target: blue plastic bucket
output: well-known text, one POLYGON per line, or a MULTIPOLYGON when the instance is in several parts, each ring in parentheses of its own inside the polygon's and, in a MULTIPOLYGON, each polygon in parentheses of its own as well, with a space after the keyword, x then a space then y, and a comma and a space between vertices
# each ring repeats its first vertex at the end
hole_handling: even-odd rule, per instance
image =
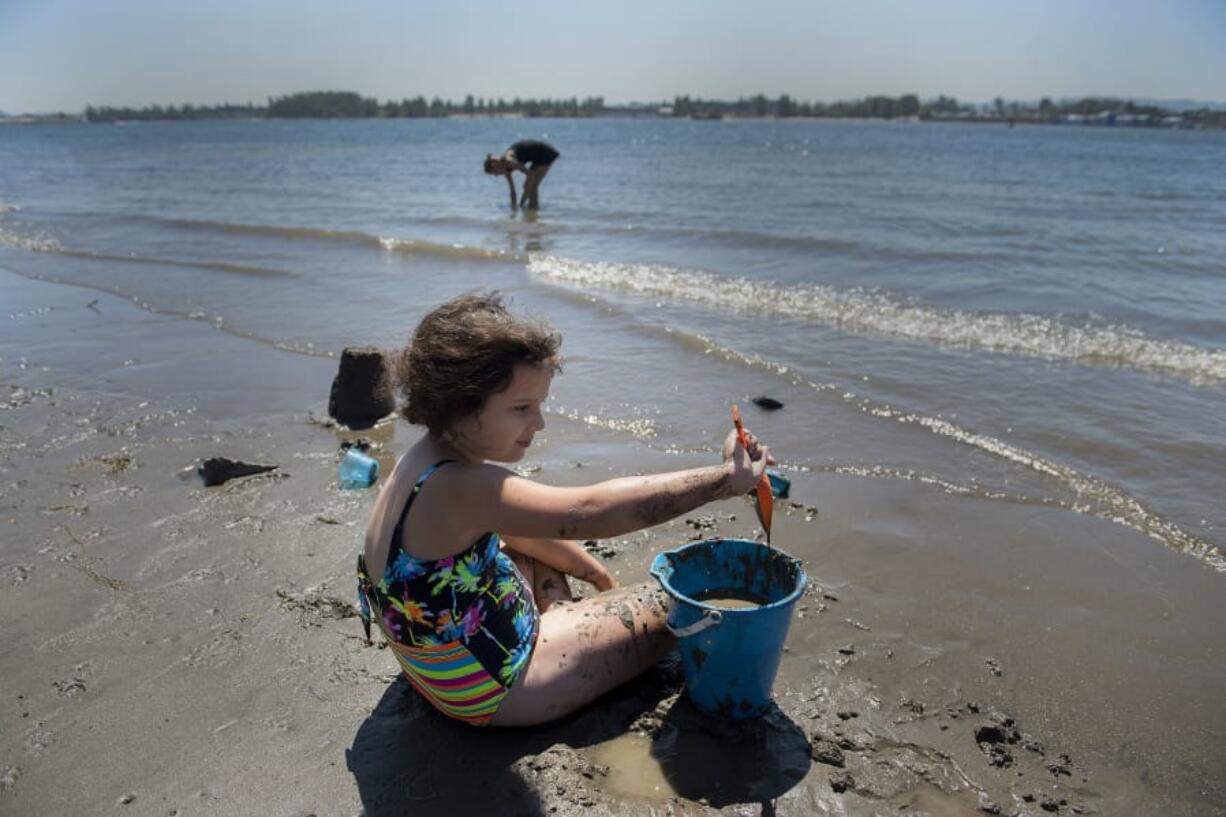
POLYGON ((695 706, 709 714, 731 719, 758 717, 771 706, 771 690, 779 665, 794 606, 804 590, 807 578, 799 561, 778 550, 753 541, 738 539, 714 539, 694 543, 657 555, 649 569, 672 600, 667 625, 678 638, 688 695, 695 706), (701 599, 714 594, 754 598, 761 606, 742 608, 716 606, 701 599))

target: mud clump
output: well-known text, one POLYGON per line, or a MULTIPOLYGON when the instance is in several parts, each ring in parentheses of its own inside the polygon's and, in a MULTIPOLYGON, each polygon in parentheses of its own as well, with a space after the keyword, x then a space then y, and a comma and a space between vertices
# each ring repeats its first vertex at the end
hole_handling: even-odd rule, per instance
POLYGON ((279 466, 275 465, 260 465, 231 460, 224 457, 216 457, 208 459, 201 463, 197 470, 207 488, 220 485, 232 479, 265 473, 276 470, 279 466))
POLYGON ((975 727, 974 736, 976 742, 986 754, 991 765, 999 767, 1012 766, 1013 758, 1007 747, 1019 743, 1022 738, 1013 718, 1004 713, 994 710, 988 714, 988 718, 975 727))
POLYGON ((854 789, 855 785, 855 779, 849 772, 842 772, 831 776, 830 781, 831 789, 836 793, 844 793, 849 789, 854 789))
POLYGON ((551 812, 575 813, 577 808, 590 808, 607 799, 589 783, 596 778, 608 776, 608 768, 595 763, 565 744, 557 744, 538 754, 523 758, 512 765, 511 769, 523 779, 527 780, 541 799, 541 805, 548 805, 551 812))
POLYGON ((596 540, 588 540, 583 543, 584 549, 589 553, 604 559, 612 558, 617 555, 618 551, 616 547, 610 543, 603 543, 596 540))
POLYGON ((811 741, 811 757, 817 762, 843 769, 845 765, 845 759, 842 749, 835 742, 815 734, 811 741))
POLYGON ((279 589, 275 591, 282 609, 298 612, 302 626, 317 626, 320 620, 342 620, 358 616, 357 608, 348 602, 338 598, 324 595, 312 587, 300 595, 279 589))

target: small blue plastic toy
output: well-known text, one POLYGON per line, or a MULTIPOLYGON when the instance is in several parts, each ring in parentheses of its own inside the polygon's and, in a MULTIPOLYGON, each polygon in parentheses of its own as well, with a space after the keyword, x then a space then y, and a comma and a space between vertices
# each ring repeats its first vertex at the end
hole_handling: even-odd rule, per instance
POLYGON ((347 450, 340 463, 339 470, 340 487, 344 489, 362 489, 370 487, 377 481, 379 473, 379 464, 377 460, 364 454, 355 447, 347 450))
POLYGON ((790 480, 778 472, 772 469, 767 469, 766 473, 769 479, 770 484, 774 497, 782 499, 787 499, 790 491, 790 480))

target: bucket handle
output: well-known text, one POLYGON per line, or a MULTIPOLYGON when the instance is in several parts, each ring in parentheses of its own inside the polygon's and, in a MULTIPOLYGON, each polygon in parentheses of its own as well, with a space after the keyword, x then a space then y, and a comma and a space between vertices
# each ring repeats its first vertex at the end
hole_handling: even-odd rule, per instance
POLYGON ((676 628, 666 621, 666 626, 673 635, 678 638, 682 638, 694 635, 720 623, 723 617, 721 612, 717 610, 704 610, 701 618, 686 627, 676 628))

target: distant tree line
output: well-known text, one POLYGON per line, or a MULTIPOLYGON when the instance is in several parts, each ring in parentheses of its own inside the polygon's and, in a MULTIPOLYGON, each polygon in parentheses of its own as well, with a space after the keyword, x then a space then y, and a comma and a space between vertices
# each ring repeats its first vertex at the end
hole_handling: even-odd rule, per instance
POLYGON ((990 104, 965 106, 945 116, 934 116, 933 118, 958 118, 976 121, 991 120, 1005 120, 1024 123, 1071 123, 1146 126, 1166 126, 1226 128, 1226 111, 1207 108, 1177 111, 1154 105, 1138 105, 1134 101, 1111 97, 1085 97, 1080 99, 1055 102, 1049 97, 1044 97, 1037 103, 1007 101, 997 96, 990 104))
POLYGON ((671 106, 673 116, 684 117, 727 116, 788 118, 792 117, 889 118, 907 117, 920 115, 924 108, 916 94, 908 94, 898 97, 872 96, 857 100, 828 103, 799 101, 784 93, 775 99, 759 94, 751 97, 742 97, 735 101, 709 100, 687 96, 676 96, 671 106))
MULTIPOLYGON (((166 106, 154 105, 141 108, 87 106, 83 118, 91 122, 257 118, 435 118, 465 116, 581 117, 641 115, 704 118, 741 117, 806 117, 944 120, 1054 122, 1108 115, 1130 124, 1168 124, 1173 112, 1154 106, 1142 106, 1118 98, 1093 97, 1057 102, 1046 96, 1038 102, 1008 102, 998 97, 990 103, 965 104, 944 95, 922 101, 915 93, 895 97, 880 95, 830 103, 796 100, 786 93, 774 98, 761 94, 730 101, 677 96, 668 104, 606 105, 603 97, 572 98, 486 98, 467 95, 461 102, 421 96, 383 102, 347 91, 311 91, 270 98, 267 105, 166 106)), ((1181 124, 1226 128, 1226 111, 1204 110, 1180 112, 1181 124)))
POLYGON ((265 116, 265 108, 248 103, 244 105, 224 104, 213 106, 197 106, 186 104, 179 107, 154 105, 141 108, 101 106, 101 107, 88 106, 83 113, 84 119, 90 122, 141 121, 167 121, 217 119, 257 118, 265 116))
POLYGON ((375 98, 365 98, 354 92, 305 92, 270 99, 265 114, 268 118, 359 118, 374 117, 378 115, 380 106, 375 98))
POLYGON ((420 118, 468 115, 520 115, 530 117, 588 117, 604 115, 607 111, 603 97, 550 99, 524 98, 485 98, 468 95, 461 103, 436 97, 429 100, 422 96, 382 102, 353 92, 335 91, 312 91, 271 98, 266 105, 170 106, 153 105, 141 108, 121 107, 87 107, 83 115, 87 121, 96 122, 239 118, 420 118))
POLYGON ((515 98, 511 100, 479 98, 469 94, 461 103, 434 97, 428 101, 423 95, 380 103, 375 98, 363 98, 353 92, 310 92, 294 94, 270 100, 267 113, 270 118, 310 117, 315 118, 349 117, 382 118, 422 118, 464 115, 495 115, 516 114, 533 117, 589 117, 604 114, 605 106, 603 97, 556 99, 515 98))
POLYGON ((940 95, 934 99, 922 100, 915 93, 895 97, 876 95, 854 100, 829 103, 796 101, 787 94, 772 98, 759 94, 733 101, 715 100, 676 96, 671 106, 663 106, 675 117, 711 118, 725 117, 773 117, 777 118, 810 117, 892 119, 913 117, 922 120, 957 119, 967 121, 1006 120, 1053 123, 1067 121, 1069 116, 1092 117, 1113 116, 1111 123, 1126 122, 1136 125, 1170 124, 1166 121, 1177 113, 1183 124, 1226 128, 1226 112, 1207 109, 1177 112, 1111 97, 1088 97, 1056 103, 1049 97, 1042 98, 1038 103, 1013 101, 1007 103, 999 96, 989 104, 963 104, 953 97, 940 95))

